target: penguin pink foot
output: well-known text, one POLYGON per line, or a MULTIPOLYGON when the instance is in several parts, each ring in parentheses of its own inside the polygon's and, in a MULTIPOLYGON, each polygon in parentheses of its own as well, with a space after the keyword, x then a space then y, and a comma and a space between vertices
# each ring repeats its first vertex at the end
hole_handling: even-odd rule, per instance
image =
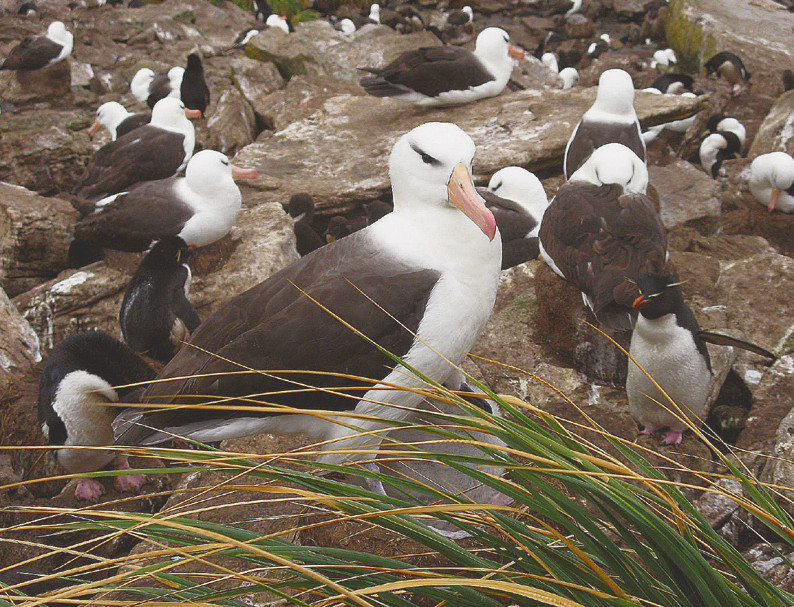
POLYGON ((79 478, 75 490, 75 497, 80 500, 91 502, 97 502, 105 492, 103 485, 98 480, 91 478, 79 478))
POLYGON ((663 445, 679 445, 682 441, 682 431, 675 431, 671 429, 664 433, 661 443, 663 445))
MULTIPOLYGON (((119 475, 114 478, 114 486, 118 491, 130 493, 138 493, 142 487, 148 480, 145 475, 119 475)), ((116 470, 127 470, 131 469, 126 455, 118 455, 114 461, 113 468, 116 470)))

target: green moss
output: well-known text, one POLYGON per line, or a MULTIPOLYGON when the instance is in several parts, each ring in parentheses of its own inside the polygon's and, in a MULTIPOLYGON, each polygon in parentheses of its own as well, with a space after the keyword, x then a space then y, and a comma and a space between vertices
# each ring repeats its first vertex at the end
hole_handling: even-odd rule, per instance
POLYGON ((522 316, 531 316, 536 313, 538 306, 537 298, 532 296, 526 295, 528 296, 519 297, 514 300, 511 305, 511 311, 522 316))
POLYGON ((692 7, 692 0, 671 0, 666 14, 665 25, 665 35, 668 43, 675 51, 678 58, 679 66, 685 71, 699 73, 705 60, 717 52, 717 45, 714 36, 706 31, 703 26, 696 22, 694 18, 685 14, 687 7, 692 7))
POLYGON ((182 22, 186 24, 196 24, 196 16, 194 10, 186 10, 173 16, 173 19, 182 22))
POLYGON ((282 77, 287 80, 296 75, 302 75, 307 73, 306 62, 313 62, 312 58, 306 55, 298 55, 294 57, 288 57, 276 55, 255 46, 250 43, 245 46, 245 55, 250 58, 263 62, 270 62, 274 63, 282 77))

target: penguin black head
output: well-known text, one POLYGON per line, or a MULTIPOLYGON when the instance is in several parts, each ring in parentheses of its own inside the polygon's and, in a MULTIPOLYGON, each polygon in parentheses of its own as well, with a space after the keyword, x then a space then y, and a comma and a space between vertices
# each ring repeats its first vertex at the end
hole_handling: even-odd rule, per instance
POLYGON ((313 216, 315 205, 313 198, 309 193, 299 193, 292 196, 287 206, 288 213, 294 218, 304 215, 309 219, 313 216))
POLYGON ((675 282, 669 275, 652 273, 640 275, 635 281, 641 294, 633 303, 633 308, 638 310, 645 318, 653 320, 669 314, 675 313, 683 303, 683 297, 679 286, 681 282, 675 282))
POLYGON ((185 241, 178 236, 166 236, 157 241, 151 248, 145 257, 146 263, 158 263, 156 264, 171 263, 181 264, 186 263, 189 256, 189 248, 185 241))
POLYGON ((327 228, 324 234, 325 239, 328 244, 342 238, 352 233, 353 231, 351 224, 345 217, 339 216, 335 216, 330 220, 327 228))

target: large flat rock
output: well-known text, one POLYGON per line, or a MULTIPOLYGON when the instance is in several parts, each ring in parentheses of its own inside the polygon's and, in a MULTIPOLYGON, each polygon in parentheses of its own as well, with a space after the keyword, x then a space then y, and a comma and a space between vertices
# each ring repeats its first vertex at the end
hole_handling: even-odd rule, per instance
POLYGON ((730 51, 739 55, 752 76, 751 83, 760 90, 782 91, 780 76, 782 70, 791 68, 794 52, 791 42, 794 15, 772 0, 670 0, 665 30, 667 41, 676 52, 681 67, 688 71, 702 71, 702 64, 716 53, 722 51, 730 51))
MULTIPOLYGON (((417 126, 431 121, 454 122, 470 135, 478 146, 474 167, 476 182, 484 184, 493 172, 507 165, 521 165, 533 171, 560 170, 565 144, 582 115, 594 102, 596 89, 590 88, 564 91, 551 89, 518 91, 459 107, 427 110, 398 100, 382 100, 364 96, 342 95, 328 99, 319 110, 307 118, 293 123, 271 136, 263 138, 241 150, 234 161, 240 165, 257 168, 263 176, 260 187, 271 190, 271 199, 286 203, 293 193, 304 191, 312 194, 319 208, 349 209, 361 201, 389 194, 388 157, 395 140, 417 126)), ((663 96, 637 93, 635 104, 640 120, 647 125, 657 124, 690 115, 700 108, 702 100, 669 95, 663 96)))

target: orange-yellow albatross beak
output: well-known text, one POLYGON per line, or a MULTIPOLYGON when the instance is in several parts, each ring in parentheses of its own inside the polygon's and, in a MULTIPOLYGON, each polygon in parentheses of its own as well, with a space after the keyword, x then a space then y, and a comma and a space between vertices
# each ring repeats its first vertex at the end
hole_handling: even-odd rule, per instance
POLYGON ((485 205, 483 200, 476 191, 470 174, 466 166, 462 164, 457 164, 448 183, 448 191, 449 201, 469 218, 490 240, 494 239, 496 232, 496 223, 493 214, 485 205))
POLYGON ((230 165, 232 170, 232 175, 234 179, 254 179, 258 178, 258 172, 254 169, 247 169, 238 167, 234 165, 230 165))
POLYGON ((94 122, 91 126, 87 131, 87 133, 90 139, 92 139, 94 135, 98 132, 101 127, 101 125, 98 121, 94 121, 94 122))
POLYGON ((185 114, 186 118, 191 119, 198 119, 203 117, 201 110, 195 109, 186 108, 185 110, 185 114))
POLYGON ((525 56, 525 51, 513 45, 509 45, 508 50, 508 54, 512 57, 519 59, 523 59, 525 56))
POLYGON ((778 189, 773 189, 771 194, 769 203, 768 210, 771 214, 773 212, 776 206, 778 199, 782 192, 782 190, 778 189))

